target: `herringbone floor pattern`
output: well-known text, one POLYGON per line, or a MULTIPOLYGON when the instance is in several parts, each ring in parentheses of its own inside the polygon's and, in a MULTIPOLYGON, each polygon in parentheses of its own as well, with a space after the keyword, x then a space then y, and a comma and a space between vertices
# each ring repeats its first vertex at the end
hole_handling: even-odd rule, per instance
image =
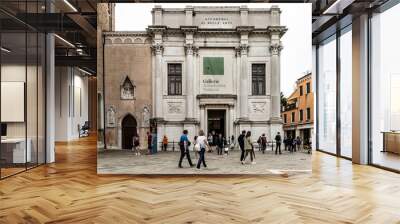
POLYGON ((96 147, 95 136, 83 140, 64 144, 57 144, 57 163, 40 167, 10 178, 0 181, 0 223, 160 223, 214 223, 218 224, 235 223, 381 223, 400 223, 400 175, 381 170, 373 167, 353 165, 348 161, 320 153, 313 153, 313 173, 308 175, 280 176, 188 176, 182 177, 174 176, 97 176, 96 171, 96 147))

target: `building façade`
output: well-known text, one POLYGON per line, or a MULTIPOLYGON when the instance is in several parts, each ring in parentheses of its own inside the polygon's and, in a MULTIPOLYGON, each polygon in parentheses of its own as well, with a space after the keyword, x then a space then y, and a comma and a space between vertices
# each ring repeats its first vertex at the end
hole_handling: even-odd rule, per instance
POLYGON ((202 128, 206 133, 213 132, 220 133, 227 137, 233 135, 237 137, 241 130, 251 130, 254 140, 264 132, 270 140, 278 132, 282 132, 282 120, 280 116, 280 52, 282 48, 280 39, 287 29, 280 25, 280 9, 274 6, 270 8, 224 7, 204 7, 164 8, 157 6, 152 10, 153 22, 146 31, 134 32, 105 32, 103 36, 105 53, 104 69, 106 121, 106 130, 107 146, 125 148, 124 138, 130 137, 124 134, 124 119, 128 116, 133 117, 137 128, 133 133, 139 135, 144 140, 149 127, 149 119, 155 124, 159 141, 165 135, 171 140, 177 141, 183 129, 187 129, 191 138, 202 128), (128 91, 132 88, 131 98, 124 99, 124 90, 128 91), (150 116, 146 115, 146 110, 150 111, 150 116), (115 95, 109 100, 109 94, 115 95))

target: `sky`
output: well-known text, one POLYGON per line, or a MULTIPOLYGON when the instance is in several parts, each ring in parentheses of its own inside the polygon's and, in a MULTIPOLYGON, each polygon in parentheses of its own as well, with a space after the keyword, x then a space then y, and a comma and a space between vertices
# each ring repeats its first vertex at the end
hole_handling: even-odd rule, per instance
MULTIPOLYGON (((295 87, 295 81, 312 69, 312 58, 311 13, 311 4, 307 4, 269 3, 250 3, 246 4, 249 8, 268 8, 275 4, 281 8, 281 25, 286 26, 288 30, 281 40, 284 48, 281 52, 281 90, 287 97, 291 94, 295 87)), ((205 3, 166 3, 162 4, 158 3, 154 4, 144 3, 120 3, 116 5, 116 31, 144 31, 152 22, 151 9, 156 5, 160 5, 164 8, 183 8, 187 5, 198 6, 240 6, 244 3, 239 4, 221 3, 217 4, 205 3)))

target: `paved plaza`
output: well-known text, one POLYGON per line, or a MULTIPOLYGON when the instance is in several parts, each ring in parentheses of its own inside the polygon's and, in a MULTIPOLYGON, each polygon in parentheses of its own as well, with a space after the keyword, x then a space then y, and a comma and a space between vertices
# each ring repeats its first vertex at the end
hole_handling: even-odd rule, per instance
MULTIPOLYGON (((237 150, 229 152, 229 155, 217 155, 216 151, 205 155, 207 167, 199 170, 195 167, 190 167, 186 158, 183 161, 183 168, 178 168, 178 163, 180 155, 180 151, 170 152, 159 152, 153 155, 143 155, 137 156, 133 152, 125 150, 107 150, 98 152, 98 159, 97 168, 99 174, 286 174, 311 172, 311 155, 306 152, 299 152, 291 153, 283 150, 281 155, 276 155, 269 149, 263 155, 260 151, 256 151, 256 164, 251 164, 249 157, 245 165, 240 164, 240 151, 237 150)), ((195 152, 190 152, 191 159, 194 164, 197 164, 198 157, 195 157, 195 152)))

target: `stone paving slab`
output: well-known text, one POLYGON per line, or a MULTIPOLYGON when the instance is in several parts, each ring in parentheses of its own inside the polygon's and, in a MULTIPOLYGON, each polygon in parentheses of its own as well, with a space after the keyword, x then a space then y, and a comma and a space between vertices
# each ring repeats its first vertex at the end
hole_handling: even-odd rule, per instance
MULTIPOLYGON (((189 174, 279 174, 311 172, 311 155, 306 152, 297 152, 291 153, 284 150, 281 155, 276 155, 268 149, 264 155, 260 151, 256 151, 256 164, 250 164, 250 158, 247 159, 247 163, 243 166, 240 162, 240 151, 230 151, 228 155, 217 155, 216 151, 211 153, 207 152, 205 156, 208 167, 199 170, 195 167, 191 168, 188 163, 187 158, 182 161, 183 168, 178 167, 180 152, 159 152, 153 155, 143 155, 137 156, 132 151, 122 150, 106 150, 98 153, 98 157, 97 168, 98 174, 189 174)), ((193 163, 196 164, 198 159, 195 156, 195 152, 189 152, 193 163)))

